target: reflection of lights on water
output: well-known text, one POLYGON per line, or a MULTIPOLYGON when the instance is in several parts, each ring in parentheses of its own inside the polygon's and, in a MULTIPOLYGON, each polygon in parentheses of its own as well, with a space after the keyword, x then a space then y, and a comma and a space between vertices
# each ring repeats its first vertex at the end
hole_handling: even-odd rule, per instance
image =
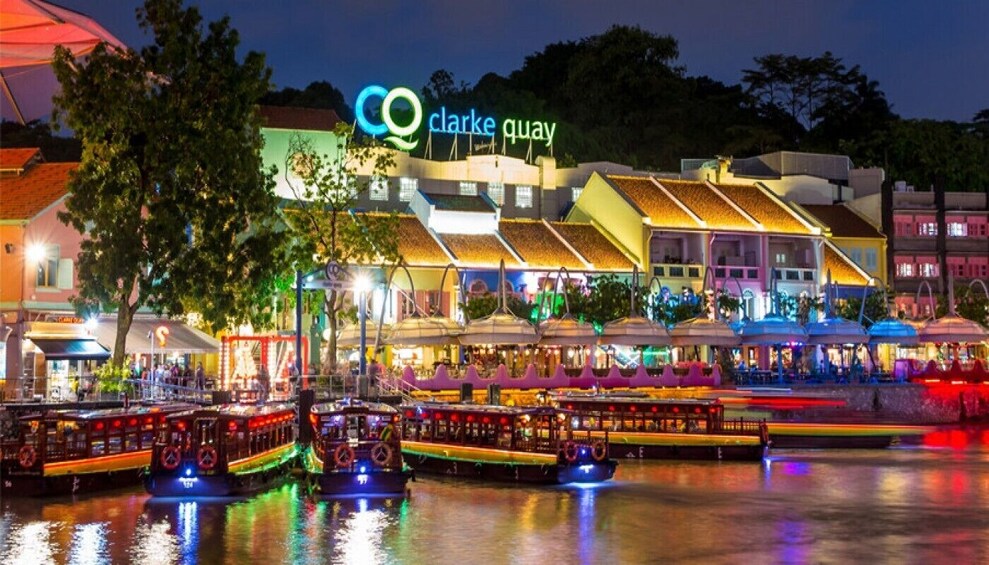
POLYGON ((133 537, 133 543, 130 549, 130 561, 144 565, 169 564, 178 561, 179 555, 179 547, 178 540, 169 531, 170 527, 166 519, 155 523, 148 523, 141 519, 136 528, 133 537))
POLYGON ((197 503, 193 501, 191 502, 181 502, 178 509, 179 527, 183 550, 183 554, 190 555, 190 552, 195 550, 198 545, 198 541, 197 503))
POLYGON ((74 565, 104 563, 110 560, 106 552, 107 548, 106 540, 108 523, 89 523, 77 525, 73 534, 68 558, 68 562, 74 565))
MULTIPOLYGON (((335 534, 337 554, 330 561, 337 562, 358 564, 377 563, 383 562, 388 558, 382 546, 382 535, 387 522, 387 515, 383 509, 369 509, 369 499, 361 498, 356 501, 357 511, 344 519, 340 529, 335 534)), ((334 514, 339 509, 335 503, 334 514)))
POLYGON ((54 562, 53 557, 53 549, 50 537, 55 524, 47 521, 33 522, 11 529, 4 543, 6 547, 2 555, 4 563, 12 565, 16 564, 35 565, 42 563, 54 562))

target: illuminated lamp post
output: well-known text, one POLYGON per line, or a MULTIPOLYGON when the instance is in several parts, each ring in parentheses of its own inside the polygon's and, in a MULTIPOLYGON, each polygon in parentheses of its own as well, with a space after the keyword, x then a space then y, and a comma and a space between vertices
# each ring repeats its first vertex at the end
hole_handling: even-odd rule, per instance
POLYGON ((352 290, 358 301, 358 313, 360 328, 359 355, 358 378, 358 393, 361 389, 360 384, 362 379, 367 378, 367 357, 366 353, 367 339, 367 294, 371 287, 371 282, 369 277, 365 273, 360 273, 354 278, 352 290))

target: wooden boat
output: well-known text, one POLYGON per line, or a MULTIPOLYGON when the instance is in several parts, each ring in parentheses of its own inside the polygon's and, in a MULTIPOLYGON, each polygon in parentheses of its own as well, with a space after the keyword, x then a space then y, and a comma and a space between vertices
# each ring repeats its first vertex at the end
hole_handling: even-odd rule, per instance
POLYGON ((770 443, 766 422, 724 419, 724 406, 716 400, 672 399, 658 399, 645 397, 609 395, 563 395, 553 398, 560 407, 573 412, 572 429, 589 432, 592 438, 609 437, 611 453, 618 458, 663 459, 762 460, 770 443))
POLYGON ((248 494, 277 485, 288 477, 297 457, 296 442, 295 407, 290 403, 261 405, 227 404, 172 414, 167 417, 167 429, 160 434, 153 448, 150 470, 145 479, 145 489, 154 496, 232 496, 248 494))
POLYGON ((313 428, 313 443, 303 454, 303 466, 308 476, 310 489, 324 496, 404 496, 412 472, 403 462, 399 428, 401 417, 395 408, 385 404, 346 399, 340 401, 313 405, 308 419, 313 428))
POLYGON ((889 447, 906 436, 920 436, 932 431, 933 427, 902 424, 889 424, 865 422, 793 422, 769 421, 768 426, 771 441, 774 448, 829 448, 852 449, 881 449, 889 447))
POLYGON ((156 436, 166 429, 166 416, 172 412, 191 409, 193 405, 183 404, 151 406, 135 406, 124 409, 75 410, 65 411, 53 410, 21 417, 17 439, 3 442, 0 464, 0 488, 3 496, 37 496, 79 494, 139 484, 150 462, 152 447, 156 436))
POLYGON ((588 433, 577 433, 570 428, 571 413, 552 407, 519 407, 426 403, 401 406, 403 449, 405 460, 415 471, 500 481, 544 483, 599 482, 613 478, 617 462, 609 457, 609 444, 607 434, 594 438, 588 433))

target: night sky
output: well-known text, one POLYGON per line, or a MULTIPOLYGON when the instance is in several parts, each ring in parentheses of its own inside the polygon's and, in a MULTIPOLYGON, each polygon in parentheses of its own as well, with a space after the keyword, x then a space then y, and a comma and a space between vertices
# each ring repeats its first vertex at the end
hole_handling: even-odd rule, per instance
MULTIPOLYGON (((906 118, 928 118, 967 121, 980 109, 989 107, 989 2, 984 0, 812 1, 792 0, 607 0, 499 0, 480 2, 465 0, 282 0, 276 1, 213 0, 197 2, 208 21, 229 14, 245 48, 265 52, 277 87, 303 87, 315 80, 326 80, 339 87, 350 104, 361 86, 372 82, 421 88, 433 71, 445 67, 458 79, 472 83, 489 71, 504 75, 521 66, 525 57, 552 42, 574 40, 603 32, 613 24, 635 24, 657 33, 673 35, 680 43, 680 63, 690 75, 707 75, 727 83, 738 83, 742 69, 753 67, 752 57, 775 52, 812 57, 830 49, 848 65, 859 64, 870 78, 879 82, 895 112, 906 118)), ((134 15, 138 0, 54 0, 93 17, 129 46, 136 47, 150 42, 138 29, 134 15)))

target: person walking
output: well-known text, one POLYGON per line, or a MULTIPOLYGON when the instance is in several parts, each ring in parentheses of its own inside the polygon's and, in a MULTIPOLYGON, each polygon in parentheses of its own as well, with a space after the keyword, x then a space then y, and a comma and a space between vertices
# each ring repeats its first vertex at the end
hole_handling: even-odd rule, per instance
POLYGON ((205 376, 203 367, 201 362, 199 362, 195 371, 195 387, 199 390, 205 390, 205 376))
POLYGON ((266 402, 270 391, 270 376, 265 365, 261 364, 257 377, 259 384, 259 402, 266 402))

